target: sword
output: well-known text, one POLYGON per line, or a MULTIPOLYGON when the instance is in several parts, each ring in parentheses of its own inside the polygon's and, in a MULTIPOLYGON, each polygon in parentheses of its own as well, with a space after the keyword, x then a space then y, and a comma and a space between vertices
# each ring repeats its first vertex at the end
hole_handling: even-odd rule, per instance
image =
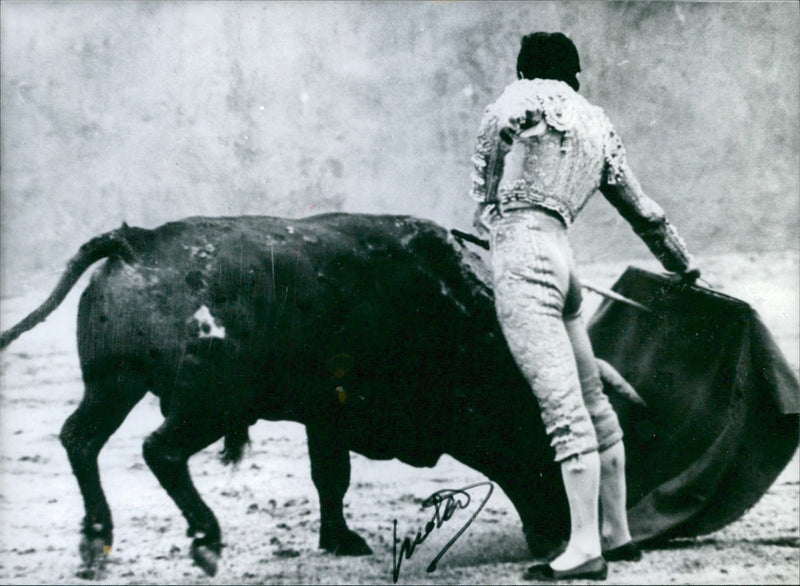
POLYGON ((472 234, 461 231, 457 229, 452 229, 451 233, 454 237, 460 241, 467 241, 480 247, 488 251, 490 249, 490 245, 488 241, 472 234))
POLYGON ((582 287, 586 289, 594 292, 600 295, 636 308, 649 313, 653 311, 648 307, 611 290, 600 287, 586 282, 582 282, 582 287))
MULTIPOLYGON (((650 308, 611 290, 586 282, 582 282, 582 287, 602 296, 631 306, 646 312, 653 312, 650 308)), ((458 241, 466 241, 476 245, 486 250, 490 249, 489 242, 474 235, 452 228, 451 233, 458 241)))

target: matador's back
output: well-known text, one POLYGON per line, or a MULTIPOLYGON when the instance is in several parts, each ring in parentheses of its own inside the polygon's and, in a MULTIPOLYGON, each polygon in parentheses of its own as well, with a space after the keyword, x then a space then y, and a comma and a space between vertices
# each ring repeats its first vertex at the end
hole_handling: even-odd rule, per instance
MULTIPOLYGON (((473 162, 479 172, 485 167, 497 167, 498 158, 505 158, 500 177, 490 176, 488 183, 481 172, 473 173, 473 195, 481 202, 499 201, 505 209, 534 204, 551 209, 563 217, 567 224, 572 223, 591 195, 606 181, 613 182, 620 172, 619 166, 624 157, 624 149, 604 111, 589 102, 565 83, 554 80, 537 79, 531 80, 523 79, 509 85, 497 101, 487 107, 478 136, 478 145, 473 162), (486 193, 495 186, 496 193, 486 193)), ((498 171, 486 168, 490 174, 498 171)))
POLYGON ((685 244, 668 221, 661 207, 644 193, 628 164, 623 144, 603 110, 589 102, 563 81, 536 78, 519 80, 510 84, 496 101, 487 107, 479 128, 477 144, 473 158, 472 196, 484 210, 484 218, 521 208, 544 207, 557 213, 569 227, 594 192, 600 190, 628 222, 668 270, 680 271, 688 267, 690 260, 685 244))

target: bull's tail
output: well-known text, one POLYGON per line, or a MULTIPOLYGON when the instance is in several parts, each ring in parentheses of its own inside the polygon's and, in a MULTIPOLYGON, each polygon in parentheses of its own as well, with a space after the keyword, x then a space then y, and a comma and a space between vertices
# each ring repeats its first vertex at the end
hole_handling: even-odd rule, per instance
POLYGON ((0 349, 4 348, 14 340, 43 321, 56 309, 88 267, 99 260, 116 255, 128 261, 135 259, 135 254, 126 237, 127 227, 124 223, 121 228, 106 233, 96 237, 81 246, 77 254, 71 258, 60 280, 46 301, 17 324, 4 332, 0 336, 0 349))

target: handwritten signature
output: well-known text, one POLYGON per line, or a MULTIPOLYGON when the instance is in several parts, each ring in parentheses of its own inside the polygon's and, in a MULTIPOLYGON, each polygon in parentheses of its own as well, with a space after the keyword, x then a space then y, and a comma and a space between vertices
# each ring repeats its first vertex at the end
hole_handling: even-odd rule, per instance
POLYGON ((477 509, 467 521, 442 549, 431 562, 426 569, 428 573, 435 571, 438 562, 449 549, 455 543, 474 520, 488 501, 494 489, 492 482, 485 481, 466 486, 460 489, 445 489, 435 492, 422 502, 422 509, 433 507, 434 511, 431 520, 425 525, 424 532, 419 530, 413 540, 407 536, 401 544, 399 557, 397 553, 397 545, 399 541, 397 537, 397 519, 393 523, 393 582, 397 583, 403 558, 410 559, 413 555, 418 545, 422 544, 433 531, 441 527, 446 521, 450 520, 458 509, 465 509, 470 505, 471 497, 467 491, 482 486, 488 487, 488 491, 477 509))

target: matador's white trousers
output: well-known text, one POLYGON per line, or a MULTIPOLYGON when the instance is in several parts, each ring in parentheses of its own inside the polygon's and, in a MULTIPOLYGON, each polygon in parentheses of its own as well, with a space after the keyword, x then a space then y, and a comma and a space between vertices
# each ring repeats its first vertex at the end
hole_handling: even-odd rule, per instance
POLYGON ((490 227, 495 302, 498 319, 510 350, 539 403, 545 428, 555 452, 555 461, 560 462, 576 455, 607 449, 622 439, 623 434, 617 416, 603 390, 598 368, 581 314, 581 288, 567 236, 567 229, 559 219, 540 209, 527 209, 508 212, 491 220, 490 227))

